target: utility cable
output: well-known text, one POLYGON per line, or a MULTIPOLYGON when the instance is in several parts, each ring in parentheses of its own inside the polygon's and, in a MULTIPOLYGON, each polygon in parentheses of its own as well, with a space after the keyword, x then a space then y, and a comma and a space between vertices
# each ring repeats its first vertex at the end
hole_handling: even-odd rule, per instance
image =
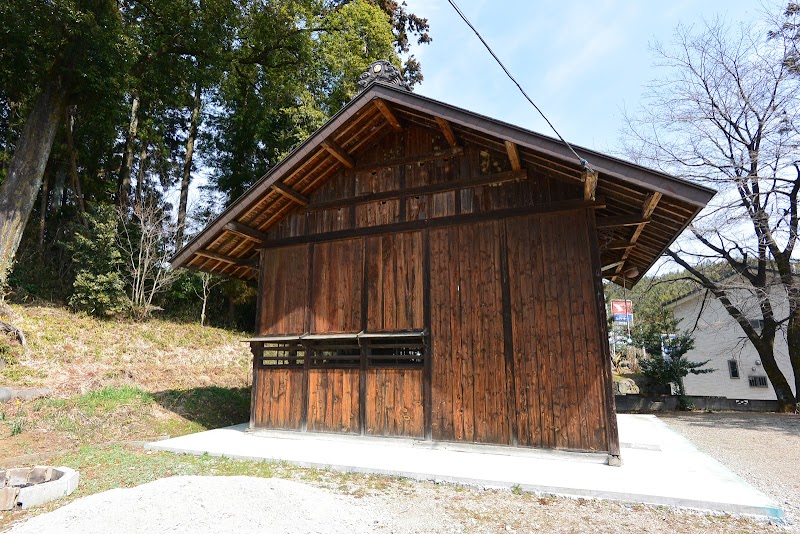
POLYGON ((592 170, 591 166, 586 159, 582 158, 573 148, 561 135, 550 121, 541 110, 528 95, 525 91, 501 61, 489 45, 480 34, 457 5, 454 0, 448 0, 449 3, 455 10, 465 23, 469 26, 492 56, 500 66, 511 81, 515 84, 522 94, 536 110, 559 138, 575 156, 586 170, 592 170))

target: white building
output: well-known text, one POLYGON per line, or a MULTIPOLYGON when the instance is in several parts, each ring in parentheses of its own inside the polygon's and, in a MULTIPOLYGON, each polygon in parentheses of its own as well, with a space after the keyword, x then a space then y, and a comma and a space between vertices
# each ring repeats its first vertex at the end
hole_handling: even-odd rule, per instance
MULTIPOLYGON (((704 289, 689 294, 669 304, 673 311, 675 318, 681 320, 678 328, 692 332, 696 347, 685 355, 689 361, 711 360, 706 368, 716 369, 713 373, 697 375, 689 374, 684 380, 687 395, 720 396, 733 399, 776 400, 776 395, 763 367, 757 352, 740 327, 715 297, 704 289)), ((785 330, 778 330, 775 340, 775 355, 777 363, 794 391, 794 377, 789 359, 785 330)), ((746 290, 742 288, 738 299, 735 291, 731 292, 734 303, 749 317, 760 317, 760 311, 752 307, 758 305, 746 290)), ((775 317, 787 317, 788 307, 782 287, 776 286, 774 295, 771 300, 775 309, 775 317)), ((761 326, 760 321, 752 320, 751 324, 758 330, 761 326)))

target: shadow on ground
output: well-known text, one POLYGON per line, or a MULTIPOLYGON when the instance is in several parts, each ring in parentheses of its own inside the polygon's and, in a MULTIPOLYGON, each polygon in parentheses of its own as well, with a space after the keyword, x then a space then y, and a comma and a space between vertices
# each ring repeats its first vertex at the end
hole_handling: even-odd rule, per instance
POLYGON ((685 412, 681 413, 669 412, 661 412, 656 415, 665 421, 678 420, 687 425, 701 427, 723 429, 741 429, 762 430, 782 433, 792 436, 800 436, 800 415, 793 414, 744 412, 730 413, 685 412))
POLYGON ((237 388, 230 388, 214 386, 208 386, 182 390, 167 390, 153 394, 155 401, 165 409, 196 423, 207 429, 219 428, 242 423, 249 420, 251 389, 247 387, 237 388))

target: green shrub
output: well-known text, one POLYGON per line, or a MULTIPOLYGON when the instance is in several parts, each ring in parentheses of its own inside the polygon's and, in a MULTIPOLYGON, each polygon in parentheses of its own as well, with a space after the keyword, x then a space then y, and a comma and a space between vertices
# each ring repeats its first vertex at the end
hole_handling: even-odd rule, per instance
POLYGON ((87 225, 78 227, 74 240, 65 245, 72 253, 72 262, 76 272, 76 276, 69 302, 74 309, 81 310, 96 316, 105 316, 119 313, 127 308, 128 300, 120 270, 122 263, 122 255, 117 242, 118 228, 118 218, 114 206, 97 205, 92 212, 86 215, 87 225))

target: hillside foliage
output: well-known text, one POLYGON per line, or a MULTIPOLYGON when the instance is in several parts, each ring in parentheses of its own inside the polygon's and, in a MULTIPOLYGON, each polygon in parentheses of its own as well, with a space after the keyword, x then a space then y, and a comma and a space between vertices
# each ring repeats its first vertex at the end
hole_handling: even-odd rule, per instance
POLYGON ((386 59, 401 68, 411 85, 422 81, 421 65, 409 52, 411 42, 430 42, 428 21, 394 0, 90 0, 17 1, 0 3, 0 20, 15 21, 0 32, 0 217, 4 230, 0 240, 0 296, 23 301, 38 299, 68 303, 74 308, 103 317, 122 313, 145 319, 157 310, 198 321, 204 309, 210 323, 252 327, 252 289, 232 280, 209 285, 199 274, 179 273, 164 276, 170 255, 356 94, 358 77, 373 60, 386 59), (147 265, 142 258, 159 258, 147 265))

